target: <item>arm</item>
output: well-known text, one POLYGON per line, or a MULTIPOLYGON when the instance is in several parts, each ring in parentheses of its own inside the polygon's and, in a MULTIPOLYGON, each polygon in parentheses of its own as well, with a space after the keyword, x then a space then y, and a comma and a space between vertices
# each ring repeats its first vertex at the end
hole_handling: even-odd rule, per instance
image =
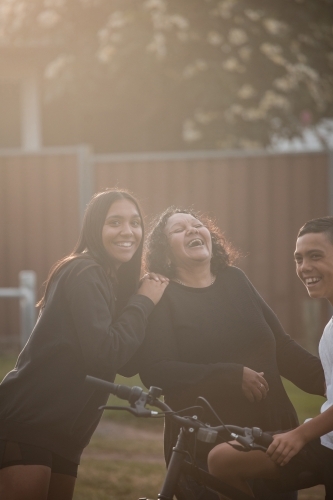
POLYGON ((150 318, 145 341, 141 350, 140 369, 140 375, 142 380, 147 387, 154 385, 162 388, 164 392, 186 390, 201 384, 216 386, 218 391, 221 386, 228 386, 242 392, 250 401, 261 400, 265 393, 267 384, 262 375, 236 363, 218 363, 204 364, 181 361, 172 319, 173 315, 165 296, 155 309, 150 318), (259 391, 260 383, 263 387, 259 391))
MULTIPOLYGON (((333 431, 333 406, 329 406, 332 401, 333 392, 332 388, 333 376, 333 371, 330 367, 330 380, 328 380, 328 399, 323 408, 328 405, 328 408, 319 415, 314 418, 310 419, 292 431, 274 436, 274 440, 267 451, 271 458, 279 465, 286 465, 292 457, 298 453, 302 449, 304 445, 311 441, 332 431, 333 431)), ((329 371, 327 370, 327 376, 329 376, 329 371)), ((327 366, 331 365, 330 361, 327 366)), ((328 354, 324 351, 324 355, 328 354)))
POLYGON ((329 432, 333 431, 333 407, 331 407, 316 417, 308 421, 291 431, 273 436, 273 441, 269 447, 267 453, 273 461, 282 466, 287 464, 293 456, 294 456, 309 442, 329 432))
POLYGON ((323 369, 319 358, 311 354, 303 348, 288 335, 285 332, 277 317, 255 289, 253 288, 259 302, 265 318, 274 335, 276 343, 276 358, 280 374, 292 382, 301 389, 306 392, 323 396, 325 391, 325 382, 323 369))
POLYGON ((80 273, 79 278, 75 278, 67 289, 67 298, 78 341, 80 346, 86 372, 96 377, 107 378, 113 377, 118 368, 125 364, 138 348, 142 342, 144 338, 147 319, 154 306, 153 302, 148 298, 142 295, 133 295, 116 321, 112 315, 112 305, 114 305, 114 298, 107 278, 103 270, 98 266, 91 266, 80 273))

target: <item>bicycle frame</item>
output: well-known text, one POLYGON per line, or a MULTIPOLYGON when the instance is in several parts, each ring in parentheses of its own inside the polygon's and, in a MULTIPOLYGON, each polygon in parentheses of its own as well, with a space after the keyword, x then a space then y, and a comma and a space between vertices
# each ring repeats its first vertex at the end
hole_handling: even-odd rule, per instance
POLYGON ((158 495, 158 500, 173 500, 177 484, 181 473, 184 473, 192 476, 195 481, 205 485, 207 487, 217 493, 223 494, 223 495, 231 500, 253 500, 253 498, 246 494, 224 483, 201 468, 193 465, 186 461, 186 431, 182 428, 180 430, 176 444, 173 448, 171 458, 167 467, 167 471, 161 491, 158 495))
MULTIPOLYGON (((224 483, 204 470, 186 461, 187 452, 186 447, 186 436, 196 432, 199 439, 199 431, 204 433, 205 438, 201 437, 203 441, 214 442, 218 434, 227 441, 234 439, 240 442, 247 450, 256 449, 265 450, 272 440, 271 436, 262 432, 260 428, 243 428, 232 426, 221 425, 217 427, 211 427, 199 421, 197 417, 179 416, 169 406, 159 399, 162 393, 161 389, 152 386, 147 394, 139 387, 131 387, 115 384, 102 380, 87 376, 86 381, 97 389, 106 391, 115 395, 120 398, 128 401, 131 405, 126 407, 116 406, 102 406, 99 410, 114 409, 120 409, 128 411, 138 417, 149 418, 160 415, 158 412, 147 409, 146 404, 153 406, 162 411, 165 418, 170 418, 180 424, 180 430, 176 444, 173 448, 167 471, 161 491, 158 495, 158 500, 173 500, 177 484, 182 473, 190 475, 198 482, 217 493, 221 494, 230 500, 253 500, 250 496, 224 483)), ((139 500, 149 500, 142 496, 139 500)))

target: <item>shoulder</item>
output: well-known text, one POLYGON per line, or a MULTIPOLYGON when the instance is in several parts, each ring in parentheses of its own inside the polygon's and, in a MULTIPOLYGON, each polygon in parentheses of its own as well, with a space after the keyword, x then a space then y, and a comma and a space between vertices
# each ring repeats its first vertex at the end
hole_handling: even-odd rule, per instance
POLYGON ((226 266, 223 270, 219 272, 217 277, 220 282, 223 281, 229 281, 246 283, 250 283, 250 282, 246 275, 240 268, 233 266, 226 266))
POLYGON ((222 270, 220 274, 225 273, 231 276, 241 278, 246 278, 246 276, 244 272, 239 268, 238 267, 229 265, 230 266, 227 266, 222 270))
POLYGON ((228 289, 232 294, 232 292, 241 296, 253 296, 258 294, 256 289, 247 276, 242 270, 236 267, 232 266, 228 266, 219 273, 216 280, 217 285, 217 289, 228 289))
POLYGON ((91 258, 79 257, 74 259, 69 262, 65 263, 58 273, 60 279, 64 280, 66 284, 69 288, 73 287, 87 281, 98 282, 108 285, 109 279, 105 271, 101 265, 91 258))

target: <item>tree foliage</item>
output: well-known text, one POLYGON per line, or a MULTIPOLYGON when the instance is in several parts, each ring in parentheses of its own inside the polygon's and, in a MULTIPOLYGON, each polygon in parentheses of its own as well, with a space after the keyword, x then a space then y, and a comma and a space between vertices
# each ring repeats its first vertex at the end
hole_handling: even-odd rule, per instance
POLYGON ((268 145, 274 135, 291 138, 300 135, 306 126, 313 126, 333 116, 333 0, 143 0, 2 0, 0 8, 0 43, 19 47, 29 45, 52 47, 44 72, 48 99, 56 99, 59 94, 72 91, 84 105, 110 109, 120 102, 130 119, 131 113, 141 115, 138 124, 147 131, 154 129, 170 137, 171 143, 192 148, 254 148, 268 145))

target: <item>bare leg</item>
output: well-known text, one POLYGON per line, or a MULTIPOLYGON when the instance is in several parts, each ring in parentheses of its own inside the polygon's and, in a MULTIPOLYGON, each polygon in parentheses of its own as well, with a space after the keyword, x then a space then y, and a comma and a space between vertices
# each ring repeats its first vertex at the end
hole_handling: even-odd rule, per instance
POLYGON ((51 469, 49 467, 40 465, 17 465, 0 469, 0 496, 1 500, 47 500, 48 491, 51 473, 51 469))
POLYGON ((279 476, 279 468, 264 452, 258 451, 244 452, 236 450, 227 444, 222 444, 217 446, 209 453, 208 460, 208 468, 210 473, 226 483, 251 496, 254 497, 253 493, 247 481, 250 479, 262 478, 267 479, 277 479, 279 476))
POLYGON ((75 485, 76 477, 64 474, 52 473, 51 476, 49 489, 48 493, 47 500, 72 500, 75 485))

